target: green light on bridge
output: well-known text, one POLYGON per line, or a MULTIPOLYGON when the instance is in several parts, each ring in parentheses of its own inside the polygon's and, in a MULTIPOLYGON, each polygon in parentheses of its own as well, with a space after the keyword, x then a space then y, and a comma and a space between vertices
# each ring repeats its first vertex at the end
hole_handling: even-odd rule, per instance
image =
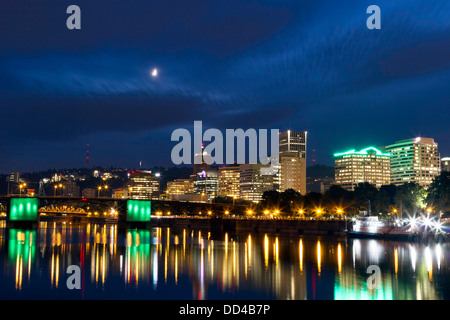
POLYGON ((10 218, 9 216, 10 221, 37 221, 38 215, 38 198, 12 198, 10 205, 10 218))
POLYGON ((151 201, 133 200, 127 200, 127 210, 126 221, 131 222, 148 222, 150 221, 151 213, 151 201))

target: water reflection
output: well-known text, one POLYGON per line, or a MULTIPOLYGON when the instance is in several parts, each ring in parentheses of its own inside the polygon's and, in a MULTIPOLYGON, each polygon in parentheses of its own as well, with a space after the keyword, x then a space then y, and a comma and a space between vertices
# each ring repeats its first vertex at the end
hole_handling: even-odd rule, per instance
POLYGON ((216 234, 203 230, 156 228, 149 230, 118 230, 116 225, 74 225, 62 223, 41 223, 38 230, 0 229, 0 268, 5 280, 0 292, 0 298, 121 298, 194 299, 265 299, 447 299, 446 282, 449 275, 446 253, 449 244, 424 244, 370 240, 305 237, 286 237, 270 234, 216 234), (82 274, 82 289, 76 292, 66 289, 67 266, 75 264, 80 267, 82 274), (369 290, 366 283, 369 275, 366 271, 369 265, 378 265, 382 271, 380 290, 369 290))
POLYGON ((35 241, 36 231, 11 229, 9 230, 8 251, 8 261, 15 272, 15 288, 21 291, 24 273, 29 282, 30 276, 32 264, 34 265, 36 248, 35 241))

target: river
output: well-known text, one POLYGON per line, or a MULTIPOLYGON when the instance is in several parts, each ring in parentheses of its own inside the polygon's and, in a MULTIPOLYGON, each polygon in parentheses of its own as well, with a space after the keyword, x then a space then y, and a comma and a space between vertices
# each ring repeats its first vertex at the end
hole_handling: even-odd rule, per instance
POLYGON ((2 281, 0 299, 187 299, 191 300, 224 299, 338 300, 351 299, 430 299, 442 300, 450 297, 449 243, 416 243, 379 240, 348 239, 344 237, 288 236, 274 234, 252 233, 233 234, 225 233, 213 233, 202 230, 159 228, 147 230, 121 230, 115 225, 40 222, 38 228, 28 230, 0 228, 0 274, 2 281), (69 266, 79 267, 79 273, 67 271, 69 266), (68 289, 78 281, 80 288, 68 289))

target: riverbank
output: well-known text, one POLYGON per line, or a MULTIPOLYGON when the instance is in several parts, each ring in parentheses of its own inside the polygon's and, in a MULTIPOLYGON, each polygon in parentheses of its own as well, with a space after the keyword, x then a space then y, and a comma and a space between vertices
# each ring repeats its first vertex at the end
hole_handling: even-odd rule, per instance
POLYGON ((150 222, 137 224, 135 225, 123 222, 116 218, 104 217, 93 217, 40 215, 39 222, 63 222, 86 223, 109 224, 117 224, 119 228, 137 227, 146 229, 154 227, 188 229, 194 229, 217 232, 232 232, 273 233, 295 235, 336 235, 340 236, 345 235, 344 231, 347 227, 347 222, 344 220, 312 220, 290 219, 244 218, 235 218, 231 217, 227 218, 201 217, 173 216, 168 217, 162 216, 152 216, 150 222))
POLYGON ((157 217, 151 219, 150 226, 155 227, 186 228, 187 229, 205 229, 218 232, 239 232, 266 233, 290 234, 303 235, 337 235, 342 236, 346 227, 346 221, 340 220, 311 220, 289 219, 275 219, 253 218, 202 218, 180 217, 157 217))

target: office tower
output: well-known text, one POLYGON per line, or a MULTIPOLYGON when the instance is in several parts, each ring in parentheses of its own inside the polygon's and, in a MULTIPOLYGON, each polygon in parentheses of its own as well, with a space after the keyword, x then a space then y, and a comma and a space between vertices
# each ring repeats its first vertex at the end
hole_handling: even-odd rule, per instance
POLYGON ((288 131, 280 133, 279 142, 279 150, 280 154, 293 152, 298 154, 302 158, 306 159, 307 141, 307 131, 301 132, 297 132, 289 130, 288 131))
POLYGON ((238 165, 231 165, 226 167, 220 167, 219 170, 218 192, 219 196, 223 196, 237 198, 239 197, 240 179, 240 169, 238 165))
POLYGON ((127 186, 128 190, 128 197, 132 199, 155 200, 159 200, 159 195, 160 179, 153 174, 152 171, 141 170, 137 170, 129 173, 127 186))
POLYGON ((385 147, 385 151, 391 154, 391 182, 396 185, 400 185, 411 182, 416 183, 427 189, 435 177, 440 174, 440 163, 438 151, 438 144, 431 138, 427 138, 417 137, 419 138, 406 139, 385 147))
POLYGON ((441 159, 441 172, 446 171, 446 172, 450 172, 450 157, 445 157, 441 159))
POLYGON ((64 181, 63 183, 62 181, 63 195, 65 197, 79 197, 80 195, 80 187, 73 181, 64 181))
POLYGON ((360 183, 368 182, 378 188, 384 185, 390 185, 391 169, 390 153, 385 153, 373 147, 369 147, 360 151, 351 150, 343 153, 338 153, 334 155, 335 163, 335 184, 340 186, 345 189, 351 191, 360 183))
POLYGON ((16 186, 16 184, 19 184, 20 182, 20 173, 16 171, 12 172, 11 172, 10 176, 9 176, 6 178, 7 182, 7 194, 9 195, 10 193, 14 194, 16 186))
POLYGON ((274 184, 278 187, 277 190, 282 192, 290 188, 294 189, 302 194, 306 194, 306 162, 307 140, 307 132, 297 132, 289 130, 288 131, 280 133, 279 142, 279 170, 274 179, 274 184))
POLYGON ((307 188, 307 192, 312 192, 319 193, 323 194, 326 193, 335 182, 334 178, 334 174, 332 178, 327 176, 323 177, 318 177, 314 178, 308 177, 307 188))
POLYGON ((204 149, 203 143, 202 145, 201 152, 194 155, 193 175, 194 174, 195 175, 200 172, 207 170, 208 170, 212 167, 207 163, 211 163, 211 155, 208 154, 204 149))
POLYGON ((167 181, 166 195, 166 199, 169 200, 173 200, 177 199, 179 194, 180 195, 189 194, 194 192, 194 182, 189 179, 176 179, 176 180, 168 182, 167 181))
POLYGON ((112 197, 114 198, 123 199, 121 198, 126 198, 128 197, 128 193, 126 188, 117 188, 112 190, 112 197))
POLYGON ((16 171, 12 172, 11 173, 9 179, 10 182, 18 184, 20 181, 20 173, 16 171))
POLYGON ((273 190, 273 177, 269 175, 265 175, 261 174, 261 168, 264 166, 261 164, 243 164, 239 166, 240 170, 240 199, 256 202, 261 201, 264 191, 273 190))
POLYGON ((288 189, 293 189, 298 192, 302 194, 306 194, 306 178, 304 175, 306 171, 305 168, 305 159, 300 157, 297 153, 292 152, 280 154, 279 161, 280 166, 279 177, 279 191, 282 192, 288 189))
POLYGON ((208 170, 204 170, 196 174, 194 181, 194 193, 199 194, 206 197, 208 201, 211 200, 217 196, 218 190, 218 174, 217 170, 210 169, 208 170))
POLYGON ((85 198, 95 198, 96 196, 96 190, 92 188, 86 188, 82 190, 82 197, 85 198))

